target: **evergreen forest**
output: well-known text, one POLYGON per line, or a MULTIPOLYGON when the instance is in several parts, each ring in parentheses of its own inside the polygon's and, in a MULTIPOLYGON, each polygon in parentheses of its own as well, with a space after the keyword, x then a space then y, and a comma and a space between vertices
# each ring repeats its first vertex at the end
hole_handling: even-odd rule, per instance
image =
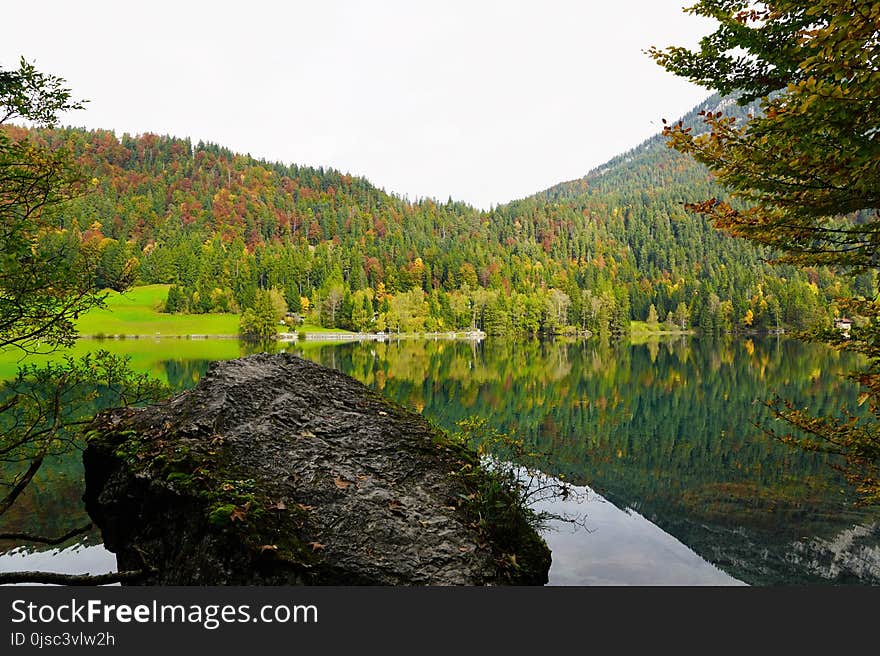
MULTIPOLYGON (((69 128, 32 130, 7 125, 8 135, 71 153, 88 190, 63 207, 57 224, 99 252, 99 286, 122 291, 133 284, 171 284, 162 312, 192 313, 260 311, 261 306, 282 307, 293 321, 357 331, 430 332, 473 329, 492 335, 590 333, 613 339, 627 335, 633 320, 671 331, 697 330, 703 333, 774 331, 829 325, 836 314, 835 298, 873 289, 873 273, 854 278, 835 275, 833 268, 771 266, 773 253, 716 231, 705 218, 686 212, 684 204, 697 198, 727 198, 704 166, 669 148, 660 134, 580 178, 485 212, 452 200, 406 199, 378 188, 365 179, 330 169, 267 162, 211 144, 152 134, 118 136, 110 131, 69 128)), ((715 94, 683 119, 685 124, 698 126, 699 111, 723 109, 729 115, 756 111, 715 94)))

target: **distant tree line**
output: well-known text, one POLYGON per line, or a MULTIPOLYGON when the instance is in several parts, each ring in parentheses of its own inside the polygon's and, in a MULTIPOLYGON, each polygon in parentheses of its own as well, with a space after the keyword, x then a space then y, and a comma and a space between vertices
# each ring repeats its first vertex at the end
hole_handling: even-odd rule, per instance
POLYGON ((804 327, 817 323, 827 325, 835 312, 834 299, 854 284, 869 288, 874 279, 850 281, 827 269, 770 268, 765 262, 767 253, 715 232, 704 220, 685 214, 681 201, 686 193, 721 193, 702 166, 664 147, 659 137, 584 178, 484 213, 457 202, 407 201, 378 189, 363 179, 324 169, 274 164, 233 153, 218 146, 149 134, 136 137, 76 129, 28 130, 10 126, 10 139, 28 137, 49 148, 67 151, 93 179, 94 192, 72 201, 60 221, 64 228, 100 252, 97 276, 104 287, 121 290, 133 283, 171 283, 165 311, 190 313, 255 311, 259 292, 277 290, 291 314, 325 327, 396 332, 481 329, 491 334, 589 332, 611 337, 626 335, 631 320, 648 320, 652 305, 659 321, 708 332, 804 327))

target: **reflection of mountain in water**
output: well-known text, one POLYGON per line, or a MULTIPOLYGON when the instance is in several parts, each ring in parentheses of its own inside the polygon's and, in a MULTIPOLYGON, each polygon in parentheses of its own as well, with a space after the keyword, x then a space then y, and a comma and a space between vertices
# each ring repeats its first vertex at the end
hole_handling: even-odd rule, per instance
MULTIPOLYGON (((752 424, 767 421, 761 401, 776 393, 821 413, 834 413, 843 405, 856 408, 857 389, 841 375, 856 364, 851 356, 788 340, 703 341, 692 339, 612 348, 591 341, 570 343, 486 341, 480 344, 443 340, 329 345, 293 344, 290 349, 354 376, 450 430, 466 416, 483 416, 501 430, 514 433, 544 455, 539 465, 550 474, 565 474, 571 482, 587 485, 621 509, 633 509, 732 576, 753 584, 832 582, 880 583, 880 531, 877 514, 855 509, 825 457, 793 450, 769 439, 752 424)), ((80 453, 54 459, 3 519, 3 530, 19 530, 55 536, 87 520, 81 505, 82 481, 80 453)), ((209 358, 166 360, 150 365, 177 388, 191 387, 206 373, 209 358)))
POLYGON ((842 531, 830 540, 815 538, 794 545, 791 561, 808 571, 813 572, 826 579, 837 579, 872 580, 877 582, 880 565, 880 523, 875 522, 866 526, 857 526, 842 531))
POLYGON ((794 450, 766 437, 754 424, 768 421, 761 402, 776 393, 821 413, 837 413, 842 404, 855 408, 856 388, 841 376, 854 365, 853 357, 786 339, 719 342, 694 340, 609 348, 590 343, 507 343, 491 340, 482 345, 408 341, 387 344, 351 345, 310 351, 305 355, 349 373, 450 429, 461 418, 479 414, 545 453, 542 468, 591 487, 621 508, 631 507, 732 575, 753 584, 802 583, 826 581, 880 583, 876 515, 855 509, 825 457, 794 450))
MULTIPOLYGON (((799 524, 790 518, 780 518, 780 523, 793 522, 777 531, 762 521, 763 512, 755 511, 751 514, 759 521, 751 521, 741 515, 728 521, 715 520, 708 522, 698 514, 692 517, 682 514, 682 508, 670 502, 667 506, 654 505, 646 517, 680 540, 705 558, 736 578, 755 585, 800 584, 829 582, 836 584, 859 583, 880 584, 880 526, 875 522, 848 525, 845 514, 838 522, 830 519, 823 526, 815 522, 805 524, 804 531, 819 530, 820 534, 794 538, 788 534, 791 527, 799 524)), ((616 504, 626 505, 620 497, 609 499, 616 504)), ((852 517, 849 522, 866 521, 864 517, 852 517)))

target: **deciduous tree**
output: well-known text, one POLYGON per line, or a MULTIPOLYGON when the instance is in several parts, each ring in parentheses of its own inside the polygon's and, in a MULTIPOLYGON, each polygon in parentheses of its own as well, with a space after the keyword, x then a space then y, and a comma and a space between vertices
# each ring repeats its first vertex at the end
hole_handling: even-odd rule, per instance
MULTIPOLYGON (((802 265, 831 265, 855 275, 880 268, 878 209, 880 205, 880 3, 855 0, 774 0, 760 3, 742 0, 701 0, 687 11, 718 20, 716 32, 703 38, 695 52, 683 48, 651 49, 650 54, 668 70, 725 94, 734 94, 742 105, 758 99, 761 111, 742 124, 718 111, 704 113, 705 129, 698 132, 680 123, 665 128, 671 146, 700 160, 733 195, 736 203, 710 198, 688 205, 729 233, 776 249, 779 261, 802 265)), ((880 504, 880 353, 874 345, 880 342, 880 308, 872 290, 870 297, 840 300, 843 310, 862 317, 848 338, 836 331, 815 331, 811 337, 824 339, 835 346, 864 352, 871 359, 868 368, 852 375, 866 389, 862 397, 870 411, 868 417, 814 417, 779 400, 771 405, 775 414, 803 432, 779 436, 810 449, 830 450, 843 456, 842 469, 866 502, 880 504)))
MULTIPOLYGON (((78 231, 65 229, 59 215, 69 200, 87 189, 65 150, 49 150, 25 138, 13 139, 4 128, 4 122, 19 118, 45 125, 53 125, 59 112, 80 108, 61 78, 41 73, 23 59, 17 70, 0 70, 0 348, 16 348, 26 352, 50 351, 73 342, 76 337, 75 322, 79 314, 103 303, 96 272, 100 264, 100 245, 81 239, 78 231)), ((155 399, 165 393, 165 387, 144 375, 133 374, 126 360, 103 352, 77 360, 70 358, 40 367, 32 365, 20 368, 17 377, 0 385, 0 469, 4 493, 0 501, 0 518, 18 500, 51 457, 79 446, 76 429, 101 405, 121 405, 155 399)), ((73 528, 62 536, 37 536, 15 531, 0 533, 0 538, 36 543, 57 544, 91 530, 91 525, 73 528)), ((94 579, 84 576, 55 575, 54 582, 106 582, 133 578, 133 571, 94 579)), ((44 573, 0 573, 0 583, 46 580, 44 573)))
POLYGON ((28 352, 71 344, 75 334, 74 323, 79 314, 103 302, 96 276, 98 248, 84 248, 75 234, 59 227, 58 211, 65 201, 83 192, 87 182, 81 179, 66 150, 49 150, 27 138, 13 139, 3 125, 16 118, 47 125, 53 125, 59 112, 80 108, 60 78, 37 71, 33 65, 22 59, 17 70, 0 70, 0 348, 12 346, 28 352))

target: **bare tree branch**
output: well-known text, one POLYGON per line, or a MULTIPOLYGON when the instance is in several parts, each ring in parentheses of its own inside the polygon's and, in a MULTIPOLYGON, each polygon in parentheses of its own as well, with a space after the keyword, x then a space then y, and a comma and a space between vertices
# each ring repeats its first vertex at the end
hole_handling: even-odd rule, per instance
POLYGON ((26 488, 42 465, 43 461, 43 457, 39 457, 34 459, 28 469, 24 474, 16 483, 12 489, 0 503, 0 515, 4 514, 14 503, 26 488))
POLYGON ((13 540, 44 544, 52 546, 61 544, 74 537, 88 532, 93 528, 93 524, 91 522, 80 527, 71 530, 61 536, 52 538, 43 536, 39 536, 26 533, 0 533, 0 540, 13 540))

